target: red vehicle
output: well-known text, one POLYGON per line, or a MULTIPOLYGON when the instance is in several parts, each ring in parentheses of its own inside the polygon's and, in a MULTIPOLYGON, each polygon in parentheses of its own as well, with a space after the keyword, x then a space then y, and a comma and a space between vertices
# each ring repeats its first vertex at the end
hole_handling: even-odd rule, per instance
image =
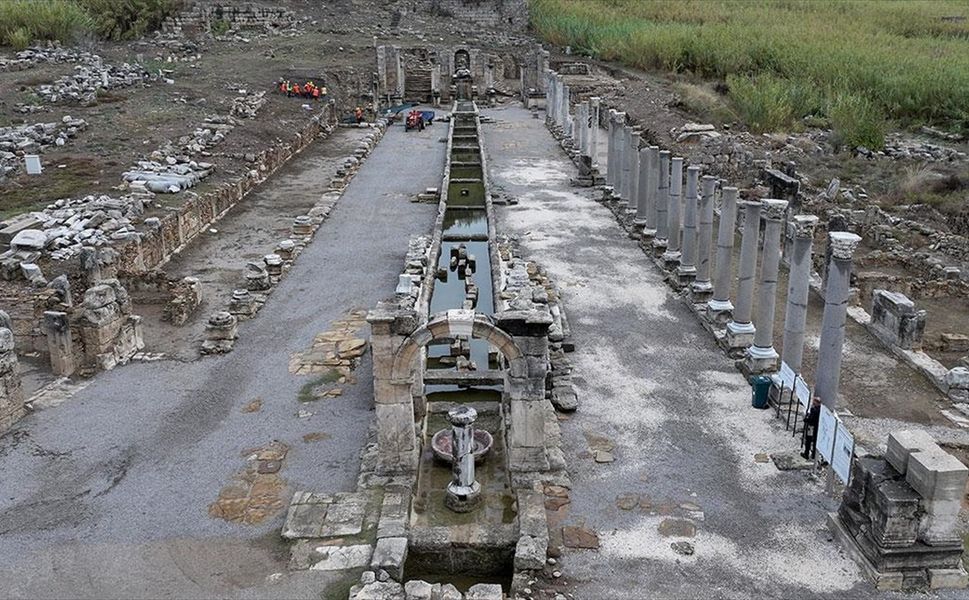
POLYGON ((423 116, 421 111, 413 110, 408 113, 405 122, 405 131, 408 131, 412 129, 416 129, 423 131, 425 125, 423 116))

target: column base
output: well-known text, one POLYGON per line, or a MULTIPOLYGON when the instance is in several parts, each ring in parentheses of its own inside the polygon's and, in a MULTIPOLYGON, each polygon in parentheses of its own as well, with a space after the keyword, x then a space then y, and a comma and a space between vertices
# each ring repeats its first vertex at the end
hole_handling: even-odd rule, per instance
POLYGON ((728 300, 721 300, 712 299, 707 302, 706 314, 709 321, 720 326, 725 326, 732 318, 732 312, 734 308, 733 304, 728 300))
POLYGON ((656 228, 643 227, 642 234, 642 238, 652 240, 656 235, 656 228))
POLYGON ((707 303, 712 297, 713 289, 712 284, 708 281, 702 281, 694 280, 690 286, 690 291, 691 301, 696 304, 707 303))
POLYGON ((752 323, 738 323, 735 321, 730 321, 726 327, 726 333, 724 341, 728 353, 732 355, 736 354, 738 358, 743 355, 744 351, 752 345, 756 333, 756 329, 752 323))
POLYGON ((602 185, 602 196, 601 201, 606 202, 611 201, 613 198, 614 190, 613 186, 609 185, 602 185))
POLYGON ((681 252, 666 250, 661 256, 663 263, 665 269, 669 271, 679 267, 679 265, 681 258, 681 252))
POLYGON ((652 242, 652 253, 655 258, 658 258, 664 254, 666 250, 669 241, 665 238, 661 238, 655 237, 652 242))
POLYGON ((681 264, 677 267, 676 276, 678 280, 678 285, 682 288, 690 286, 695 279, 697 272, 696 266, 685 266, 681 264))
POLYGON ((469 486, 465 486, 455 485, 453 482, 448 485, 445 498, 445 506, 454 512, 465 513, 474 510, 481 503, 481 488, 479 482, 475 481, 469 486))
POLYGON ((742 369, 746 375, 756 375, 776 371, 778 367, 778 360, 779 356, 773 347, 764 348, 756 346, 750 346, 747 350, 743 362, 742 369))

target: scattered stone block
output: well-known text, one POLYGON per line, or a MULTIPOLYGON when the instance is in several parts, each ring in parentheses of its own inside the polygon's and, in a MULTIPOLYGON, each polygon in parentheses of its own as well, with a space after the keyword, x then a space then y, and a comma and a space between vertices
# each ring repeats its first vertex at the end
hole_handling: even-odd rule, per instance
POLYGON ((923 430, 904 430, 890 433, 887 444, 885 458, 898 473, 902 475, 906 474, 909 457, 912 453, 925 449, 934 447, 936 443, 932 436, 923 430))
POLYGON ((500 584, 476 584, 470 587, 465 597, 466 600, 502 600, 503 596, 502 588, 500 584))
POLYGON ((391 538, 384 538, 378 539, 370 565, 373 570, 384 569, 394 580, 399 581, 403 578, 403 570, 407 555, 408 545, 408 541, 406 537, 395 537, 391 538))

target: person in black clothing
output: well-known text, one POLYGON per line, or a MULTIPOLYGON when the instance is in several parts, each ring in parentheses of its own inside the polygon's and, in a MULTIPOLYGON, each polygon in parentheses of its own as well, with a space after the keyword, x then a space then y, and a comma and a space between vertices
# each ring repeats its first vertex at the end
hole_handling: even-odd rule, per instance
POLYGON ((805 417, 804 432, 804 450, 801 454, 805 459, 814 460, 816 453, 816 442, 820 415, 821 401, 820 397, 814 397, 812 404, 805 417))

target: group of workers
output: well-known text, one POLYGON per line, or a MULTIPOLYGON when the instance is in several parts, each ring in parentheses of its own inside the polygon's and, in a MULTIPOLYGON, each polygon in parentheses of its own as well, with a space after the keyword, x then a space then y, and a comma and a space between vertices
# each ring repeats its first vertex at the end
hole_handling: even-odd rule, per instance
POLYGON ((327 88, 324 86, 318 86, 312 81, 308 81, 302 84, 297 83, 293 83, 288 80, 281 80, 278 85, 279 91, 290 97, 299 97, 313 99, 319 99, 327 95, 327 88))

